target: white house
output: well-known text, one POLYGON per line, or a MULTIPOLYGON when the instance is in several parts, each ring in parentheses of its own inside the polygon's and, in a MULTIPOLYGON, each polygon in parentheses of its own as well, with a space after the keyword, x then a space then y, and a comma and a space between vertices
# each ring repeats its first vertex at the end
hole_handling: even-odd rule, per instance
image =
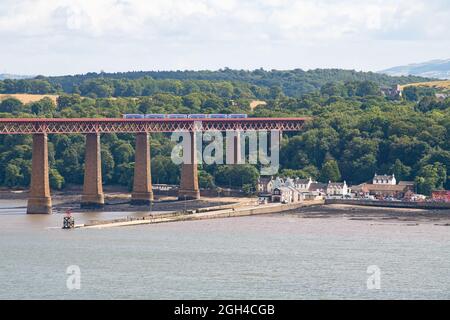
POLYGON ((394 174, 390 175, 378 175, 375 173, 373 180, 373 184, 393 185, 396 185, 396 179, 394 174))
MULTIPOLYGON (((301 191, 296 188, 295 181, 290 178, 283 179, 278 177, 271 181, 271 186, 264 189, 270 191, 271 202, 288 203, 299 202, 303 200, 303 196, 301 191)), ((260 193, 261 202, 265 201, 262 197, 267 197, 269 194, 260 193)))
POLYGON ((344 196, 348 194, 350 192, 349 191, 348 187, 345 180, 343 183, 333 183, 330 181, 327 186, 326 192, 327 196, 344 196))
POLYGON ((306 199, 317 199, 321 198, 328 193, 335 195, 347 195, 350 191, 346 183, 330 183, 329 185, 312 180, 312 178, 304 179, 297 178, 293 179, 288 177, 284 179, 279 177, 274 178, 265 176, 267 177, 260 177, 258 182, 259 200, 260 203, 266 203, 269 199, 272 202, 278 202, 285 203, 300 202, 306 199))
POLYGON ((308 179, 303 179, 297 178, 294 180, 294 184, 297 189, 302 192, 308 192, 311 185, 311 184, 316 181, 313 181, 310 176, 308 179))
POLYGON ((275 187, 272 194, 272 202, 287 203, 299 202, 302 201, 302 197, 301 192, 300 192, 295 188, 291 186, 283 186, 279 187, 275 187))
POLYGON ((261 176, 258 181, 258 193, 271 193, 275 187, 279 187, 285 185, 288 180, 289 184, 296 189, 301 192, 309 192, 312 184, 316 183, 316 181, 312 180, 310 176, 308 179, 302 179, 298 178, 298 177, 294 179, 290 178, 285 179, 278 177, 274 179, 273 177, 269 176, 261 176))
POLYGON ((272 202, 287 203, 293 202, 292 201, 292 196, 290 188, 281 186, 280 187, 276 187, 273 189, 272 196, 272 202))
POLYGON ((258 192, 261 193, 272 193, 272 192, 274 188, 284 186, 285 182, 282 178, 278 177, 277 176, 274 180, 272 176, 263 176, 259 178, 258 183, 258 192))

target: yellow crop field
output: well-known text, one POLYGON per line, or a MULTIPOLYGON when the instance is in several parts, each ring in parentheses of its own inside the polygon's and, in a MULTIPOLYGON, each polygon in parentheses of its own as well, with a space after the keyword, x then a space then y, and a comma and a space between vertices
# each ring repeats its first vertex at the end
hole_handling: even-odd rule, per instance
POLYGON ((252 100, 249 105, 250 109, 253 110, 257 107, 262 105, 266 105, 268 104, 264 101, 260 100, 252 100))
POLYGON ((15 98, 19 100, 24 104, 41 100, 45 97, 47 97, 54 101, 56 104, 56 100, 58 97, 58 95, 44 94, 0 94, 0 101, 1 101, 7 98, 15 98))
POLYGON ((424 82, 414 83, 403 85, 400 86, 402 90, 406 87, 412 86, 421 87, 427 87, 444 90, 450 90, 450 80, 441 80, 443 81, 438 81, 424 82))

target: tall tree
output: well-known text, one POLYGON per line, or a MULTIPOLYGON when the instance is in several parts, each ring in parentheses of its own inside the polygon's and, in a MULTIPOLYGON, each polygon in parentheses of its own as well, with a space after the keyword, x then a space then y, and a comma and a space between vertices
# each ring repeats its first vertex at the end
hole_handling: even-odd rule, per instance
POLYGON ((329 182, 327 181, 336 182, 341 180, 341 175, 337 161, 333 159, 330 159, 325 162, 322 167, 319 180, 323 182, 329 182))

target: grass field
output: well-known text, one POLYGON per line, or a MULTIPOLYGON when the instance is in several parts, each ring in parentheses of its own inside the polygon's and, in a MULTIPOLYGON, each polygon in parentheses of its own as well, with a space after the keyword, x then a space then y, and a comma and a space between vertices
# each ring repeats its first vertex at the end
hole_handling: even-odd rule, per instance
POLYGON ((403 85, 401 85, 401 86, 402 91, 405 87, 413 86, 420 87, 429 87, 442 90, 450 90, 450 80, 441 80, 443 81, 438 81, 424 82, 414 83, 403 85))
POLYGON ((1 101, 7 98, 15 98, 19 100, 24 104, 41 100, 45 97, 47 97, 54 101, 56 104, 56 100, 58 97, 58 95, 44 94, 43 95, 39 94, 0 94, 0 101, 1 101))

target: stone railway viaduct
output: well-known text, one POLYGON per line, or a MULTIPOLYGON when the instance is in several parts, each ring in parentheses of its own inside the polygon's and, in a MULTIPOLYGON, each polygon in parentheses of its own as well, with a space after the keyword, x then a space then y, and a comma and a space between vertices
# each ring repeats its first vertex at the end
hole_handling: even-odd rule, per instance
MULTIPOLYGON (((135 171, 133 184, 132 199, 132 204, 149 204, 153 199, 151 176, 149 134, 153 132, 167 132, 182 131, 190 133, 191 141, 191 164, 182 164, 179 194, 179 199, 200 199, 197 171, 194 132, 210 130, 229 131, 265 130, 290 131, 297 131, 301 130, 307 118, 257 118, 235 119, 174 119, 128 119, 94 118, 69 119, 55 118, 44 119, 38 118, 2 118, 0 122, 0 134, 33 134, 31 183, 27 209, 27 214, 50 214, 52 210, 52 203, 49 182, 48 149, 47 134, 62 134, 79 133, 86 134, 85 166, 83 191, 81 201, 82 207, 100 207, 104 205, 104 195, 102 185, 101 162, 100 133, 136 133, 135 156, 135 171)), ((239 142, 235 136, 234 163, 237 163, 238 146, 239 142)))

